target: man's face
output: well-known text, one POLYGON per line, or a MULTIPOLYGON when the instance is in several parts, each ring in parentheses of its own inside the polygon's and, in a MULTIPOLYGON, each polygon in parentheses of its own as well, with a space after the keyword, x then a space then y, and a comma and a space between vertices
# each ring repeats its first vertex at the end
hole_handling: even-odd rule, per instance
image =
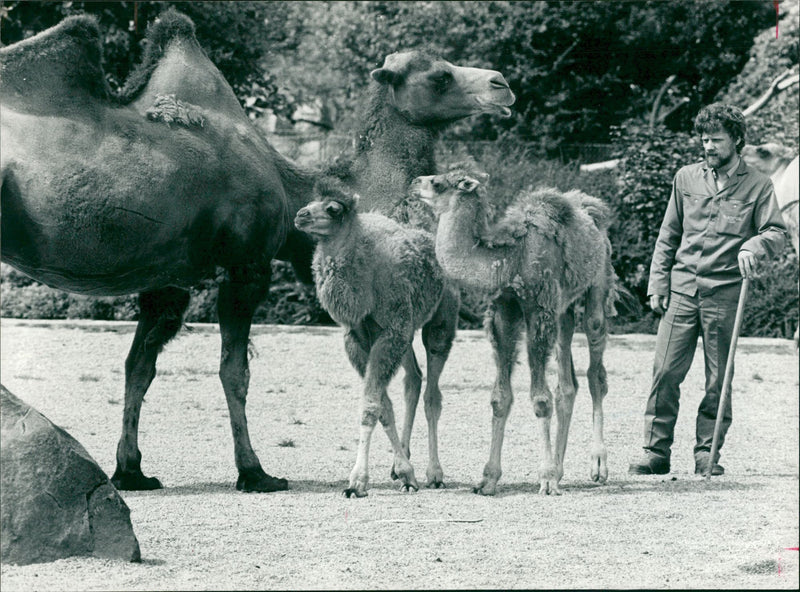
POLYGON ((730 163, 736 153, 735 142, 733 138, 723 129, 718 129, 701 134, 706 160, 709 166, 715 169, 724 168, 730 163))

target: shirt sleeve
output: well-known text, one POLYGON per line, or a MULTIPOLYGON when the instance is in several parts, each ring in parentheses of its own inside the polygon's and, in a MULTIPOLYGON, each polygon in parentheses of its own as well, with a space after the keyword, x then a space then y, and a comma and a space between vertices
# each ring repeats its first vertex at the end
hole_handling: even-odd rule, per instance
POLYGON ((759 261, 776 256, 785 245, 786 227, 778 206, 772 183, 768 182, 762 192, 757 199, 754 209, 753 218, 754 224, 758 233, 743 243, 739 251, 751 251, 759 261))
POLYGON ((648 296, 656 295, 663 296, 668 295, 670 290, 670 272, 674 262, 675 254, 680 244, 683 232, 683 209, 677 186, 677 174, 673 183, 670 197, 654 250, 650 268, 648 291, 648 296))

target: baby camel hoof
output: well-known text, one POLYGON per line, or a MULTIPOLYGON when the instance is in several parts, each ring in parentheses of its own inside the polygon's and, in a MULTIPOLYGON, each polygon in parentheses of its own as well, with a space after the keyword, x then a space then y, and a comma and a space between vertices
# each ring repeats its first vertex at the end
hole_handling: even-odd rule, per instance
POLYGON ((417 492, 419 490, 418 486, 410 483, 407 483, 402 485, 400 490, 405 493, 413 492, 417 492))
POLYGON ((344 496, 348 498, 353 497, 360 498, 365 497, 368 495, 366 491, 360 491, 355 488, 348 488, 343 491, 344 496))
POLYGON ((539 493, 541 495, 553 495, 560 496, 561 492, 559 488, 557 483, 553 482, 545 481, 541 481, 539 493))
POLYGON ((497 488, 496 482, 486 481, 482 481, 479 485, 473 488, 473 493, 485 496, 493 496, 496 494, 497 488))
POLYGON ((260 468, 256 469, 244 470, 240 472, 236 485, 237 490, 245 492, 261 492, 263 493, 288 490, 288 480, 281 478, 277 478, 267 474, 260 468))
POLYGON ((112 483, 117 490, 138 491, 161 489, 163 487, 159 479, 152 477, 145 477, 141 471, 121 471, 118 467, 111 479, 112 483))
POLYGON ((442 488, 442 489, 446 488, 446 484, 442 481, 437 479, 438 480, 432 480, 425 486, 428 488, 437 489, 442 488))

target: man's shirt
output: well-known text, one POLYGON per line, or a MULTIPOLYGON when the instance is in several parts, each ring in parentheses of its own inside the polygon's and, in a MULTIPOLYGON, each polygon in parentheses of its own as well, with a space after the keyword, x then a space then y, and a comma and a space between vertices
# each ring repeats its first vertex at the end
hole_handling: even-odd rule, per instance
POLYGON ((670 290, 691 296, 697 293, 706 294, 721 287, 738 283, 742 280, 738 264, 738 254, 741 249, 752 252, 760 262, 777 254, 784 244, 785 228, 770 179, 741 161, 723 189, 717 190, 712 170, 705 161, 680 168, 675 177, 670 198, 651 262, 648 295, 668 295, 670 290))

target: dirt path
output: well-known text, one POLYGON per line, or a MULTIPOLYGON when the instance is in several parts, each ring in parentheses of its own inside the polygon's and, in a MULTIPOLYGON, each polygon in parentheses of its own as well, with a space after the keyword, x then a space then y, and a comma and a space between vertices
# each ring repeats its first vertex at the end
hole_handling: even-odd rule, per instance
MULTIPOLYGON (((722 458, 727 474, 708 483, 693 475, 694 418, 704 383, 701 351, 685 383, 670 476, 630 477, 626 465, 640 453, 643 406, 652 368, 653 336, 611 336, 606 358, 610 390, 606 403, 606 441, 609 451, 609 484, 597 487, 588 479, 591 406, 585 374, 588 358, 583 335, 577 335, 573 347, 579 383, 561 497, 539 497, 536 476, 539 454, 524 362, 513 380, 517 399, 507 428, 499 495, 488 499, 470 493, 488 456, 491 412, 488 403, 494 373, 490 349, 481 332, 460 332, 442 379, 444 409, 440 426, 440 451, 448 489, 402 495, 389 478, 391 455, 387 438, 377 429, 371 453, 371 490, 367 499, 347 499, 340 495, 355 458, 360 383, 345 359, 339 329, 256 327, 248 415, 253 443, 267 472, 289 478, 291 490, 276 494, 241 494, 234 489, 235 472, 227 408, 218 379, 219 335, 215 326, 194 325, 166 348, 143 409, 140 436, 144 473, 160 477, 167 489, 154 492, 123 492, 143 554, 141 565, 80 558, 23 567, 2 565, 3 592, 18 590, 105 590, 379 588, 798 588, 798 545, 798 355, 788 340, 740 339, 734 385, 734 420, 722 458)), ((135 327, 131 323, 41 322, 2 319, 2 383, 75 436, 109 474, 113 472, 115 447, 121 427, 124 359, 135 327)), ((421 403, 411 450, 418 479, 424 479, 427 452, 424 416, 421 403)), ((398 417, 402 414, 401 379, 395 380, 390 391, 398 417)))

